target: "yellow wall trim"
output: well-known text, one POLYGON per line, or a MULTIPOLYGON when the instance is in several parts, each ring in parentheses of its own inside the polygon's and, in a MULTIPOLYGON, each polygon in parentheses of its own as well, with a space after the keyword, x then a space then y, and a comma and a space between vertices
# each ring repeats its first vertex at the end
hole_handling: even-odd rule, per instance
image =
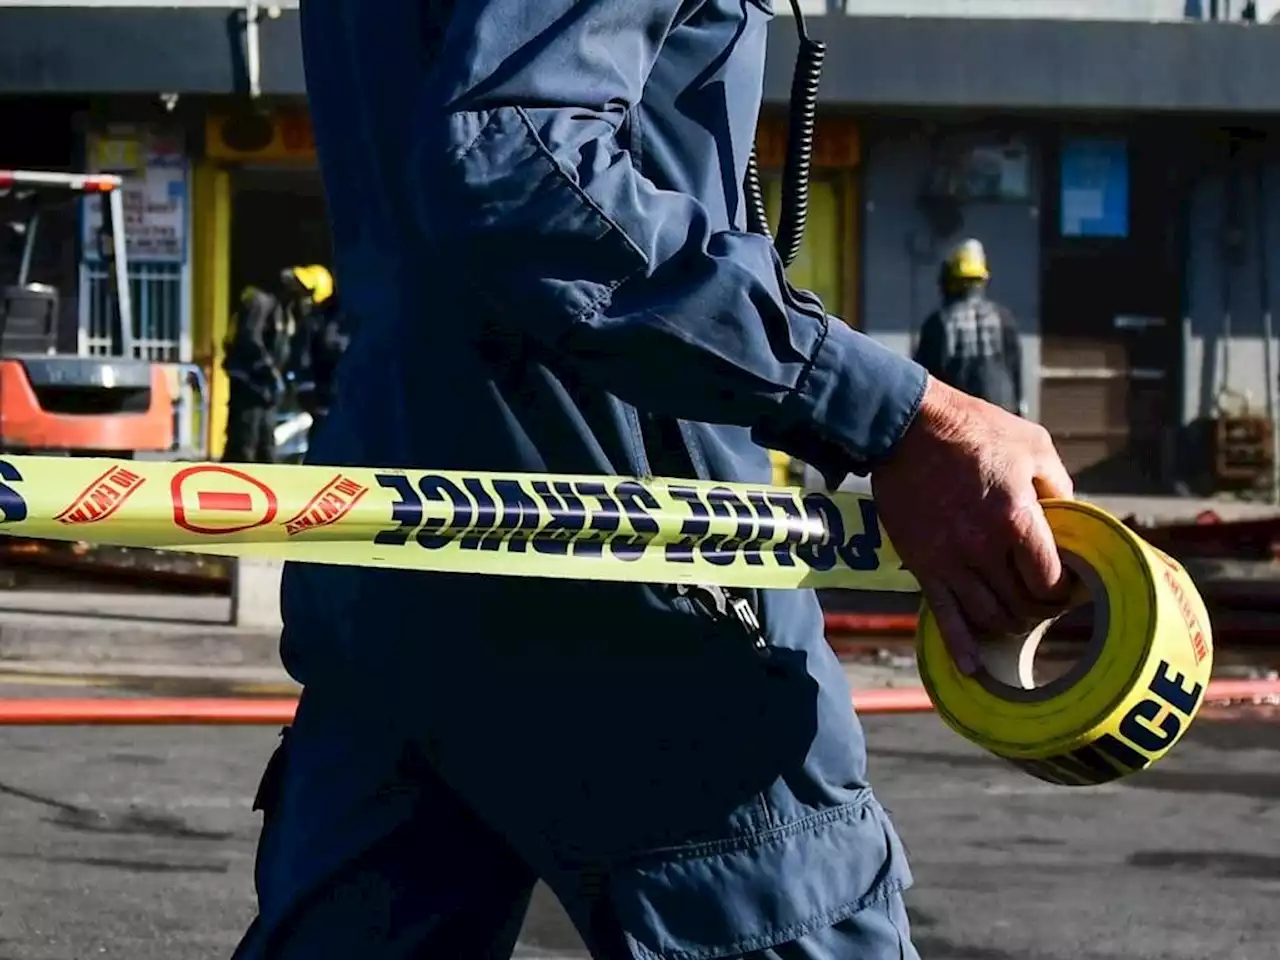
POLYGON ((205 151, 207 158, 224 162, 270 162, 315 164, 316 160, 314 137, 308 113, 302 108, 290 108, 258 113, 208 114, 205 123, 205 151))
POLYGON ((193 173, 193 222, 196 226, 192 239, 193 333, 193 360, 205 369, 209 385, 208 449, 213 458, 220 458, 224 449, 229 391, 229 382, 222 368, 225 341, 231 316, 230 292, 230 227, 231 195, 229 173, 206 160, 195 165, 193 173))

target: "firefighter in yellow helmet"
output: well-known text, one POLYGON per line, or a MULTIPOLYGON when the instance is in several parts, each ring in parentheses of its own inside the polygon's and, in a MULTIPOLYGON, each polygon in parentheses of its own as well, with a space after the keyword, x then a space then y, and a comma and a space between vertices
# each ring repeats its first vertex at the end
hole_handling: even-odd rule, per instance
POLYGON ((318 265, 295 265, 283 269, 280 274, 280 284, 282 291, 282 302, 291 315, 295 327, 311 312, 315 305, 327 299, 333 292, 333 282, 331 274, 325 267, 318 265))
POLYGON ((312 424, 308 432, 308 451, 328 415, 332 401, 338 364, 350 341, 350 331, 346 313, 342 310, 330 271, 321 264, 292 268, 292 276, 307 295, 299 302, 302 308, 297 313, 288 368, 299 406, 311 416, 312 424))
POLYGON ((955 246, 944 259, 938 274, 942 305, 927 317, 920 330, 915 359, 940 381, 1023 416, 1026 411, 1022 387, 1021 345, 1016 320, 1009 310, 990 299, 986 292, 990 274, 984 247, 977 239, 966 239, 955 246))
POLYGON ((314 265, 294 266, 283 271, 282 278, 285 287, 295 298, 308 300, 314 304, 319 304, 330 298, 335 290, 332 276, 328 269, 322 265, 314 265))

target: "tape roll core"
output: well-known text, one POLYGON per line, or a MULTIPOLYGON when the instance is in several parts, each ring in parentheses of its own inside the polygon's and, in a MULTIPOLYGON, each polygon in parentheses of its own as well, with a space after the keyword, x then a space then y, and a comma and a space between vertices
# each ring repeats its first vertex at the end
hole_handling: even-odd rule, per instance
POLYGON ((1061 560, 1075 575, 1079 582, 1069 609, 1057 616, 1044 621, 1025 634, 979 641, 980 672, 973 678, 993 696, 1019 703, 1039 702, 1056 698, 1087 678, 1100 659, 1108 636, 1110 623, 1110 605, 1105 585, 1094 569, 1073 551, 1060 549, 1061 560), (1054 677, 1044 677, 1044 664, 1037 662, 1037 656, 1054 626, 1072 611, 1091 603, 1093 607, 1091 634, 1079 656, 1054 677))

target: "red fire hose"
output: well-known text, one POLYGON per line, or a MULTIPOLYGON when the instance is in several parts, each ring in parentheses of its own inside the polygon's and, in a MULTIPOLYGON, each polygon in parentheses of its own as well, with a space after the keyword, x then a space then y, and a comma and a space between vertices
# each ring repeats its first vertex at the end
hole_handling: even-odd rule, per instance
MULTIPOLYGON (((292 721, 297 701, 291 698, 267 699, 230 699, 208 698, 169 699, 127 699, 56 698, 52 699, 0 699, 0 726, 56 726, 217 725, 284 725, 292 721)), ((854 695, 853 702, 860 714, 873 715, 931 712, 933 708, 923 687, 858 690, 854 695)), ((1221 680, 1211 683, 1205 703, 1219 704, 1280 697, 1280 680, 1221 680)))

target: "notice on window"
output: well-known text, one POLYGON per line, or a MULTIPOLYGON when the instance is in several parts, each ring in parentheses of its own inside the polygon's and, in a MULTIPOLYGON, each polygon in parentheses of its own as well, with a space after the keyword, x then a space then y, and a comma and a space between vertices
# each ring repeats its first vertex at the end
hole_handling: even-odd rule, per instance
POLYGON ((1123 238, 1129 235, 1129 194, 1127 145, 1122 140, 1074 139, 1064 144, 1061 155, 1060 230, 1063 237, 1100 237, 1123 238))

